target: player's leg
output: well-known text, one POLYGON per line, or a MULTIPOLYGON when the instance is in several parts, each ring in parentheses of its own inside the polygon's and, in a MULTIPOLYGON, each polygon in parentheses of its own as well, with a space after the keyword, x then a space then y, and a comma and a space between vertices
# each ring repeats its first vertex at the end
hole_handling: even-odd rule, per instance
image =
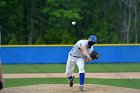
POLYGON ((75 66, 75 62, 68 60, 66 66, 66 72, 65 73, 67 77, 71 77, 73 74, 73 73, 75 66))
MULTIPOLYGON (((0 90, 4 89, 3 88, 3 75, 2 70, 1 57, 1 53, 0 55, 0 90)), ((1 32, 0 34, 0 54, 1 52, 1 32)))
POLYGON ((75 62, 71 61, 67 61, 66 69, 66 73, 65 73, 69 80, 69 82, 68 82, 70 87, 73 87, 73 82, 74 78, 73 73, 75 66, 75 62))
MULTIPOLYGON (((71 61, 67 61, 66 68, 66 72, 65 73, 67 77, 69 77, 73 76, 73 72, 75 67, 75 62, 71 61)), ((71 78, 70 77, 70 79, 71 79, 71 78)))
POLYGON ((69 86, 72 87, 73 85, 74 76, 73 75, 74 70, 76 61, 70 60, 70 58, 68 58, 66 66, 66 72, 65 73, 69 80, 69 86))
POLYGON ((78 58, 76 62, 77 65, 79 69, 79 74, 80 84, 80 88, 79 86, 80 91, 83 91, 84 82, 85 78, 85 68, 84 70, 85 63, 85 59, 83 58, 78 58))
POLYGON ((3 83, 2 70, 2 65, 0 63, 0 90, 3 89, 3 83))

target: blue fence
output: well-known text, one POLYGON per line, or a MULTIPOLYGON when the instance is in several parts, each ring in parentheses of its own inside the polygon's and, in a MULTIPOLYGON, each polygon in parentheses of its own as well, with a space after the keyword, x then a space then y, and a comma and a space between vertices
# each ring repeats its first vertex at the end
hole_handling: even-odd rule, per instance
MULTIPOLYGON (((73 46, 2 46, 1 53, 1 57, 3 65, 4 64, 38 64, 57 63, 66 63, 67 59, 68 53, 72 47, 73 46)), ((100 53, 100 57, 99 60, 95 60, 91 62, 102 63, 129 63, 131 62, 140 63, 140 46, 136 45, 130 45, 132 46, 126 45, 128 46, 119 45, 121 46, 116 45, 110 46, 102 45, 100 46, 94 46, 95 51, 99 52, 100 53)))

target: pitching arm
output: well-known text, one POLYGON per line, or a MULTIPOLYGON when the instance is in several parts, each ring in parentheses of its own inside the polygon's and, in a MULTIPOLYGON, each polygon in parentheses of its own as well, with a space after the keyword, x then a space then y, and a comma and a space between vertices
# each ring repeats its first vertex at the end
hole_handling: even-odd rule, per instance
POLYGON ((88 62, 92 60, 92 59, 86 49, 85 46, 81 45, 80 47, 83 53, 84 54, 85 54, 87 58, 86 61, 88 62))

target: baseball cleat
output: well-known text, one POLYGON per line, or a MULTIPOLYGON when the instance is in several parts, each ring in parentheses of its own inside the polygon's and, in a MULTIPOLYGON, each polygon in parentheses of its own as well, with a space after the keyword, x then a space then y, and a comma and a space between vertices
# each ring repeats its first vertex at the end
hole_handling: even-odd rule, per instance
POLYGON ((83 92, 84 87, 82 86, 80 86, 79 89, 80 92, 83 92))
POLYGON ((72 87, 73 87, 74 75, 72 79, 73 80, 69 80, 69 86, 72 87))

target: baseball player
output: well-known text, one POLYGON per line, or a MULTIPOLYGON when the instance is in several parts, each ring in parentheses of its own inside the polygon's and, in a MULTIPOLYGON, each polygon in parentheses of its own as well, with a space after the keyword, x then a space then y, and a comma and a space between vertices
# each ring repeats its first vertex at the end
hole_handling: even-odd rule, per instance
POLYGON ((84 85, 85 73, 84 64, 85 66, 85 61, 88 62, 92 60, 91 56, 90 55, 90 54, 93 50, 93 46, 91 45, 94 45, 97 41, 97 37, 95 35, 91 35, 88 39, 84 40, 79 40, 73 47, 69 53, 66 66, 66 71, 65 73, 69 80, 69 86, 72 87, 73 87, 73 82, 74 78, 73 73, 75 66, 76 63, 79 69, 79 76, 80 82, 79 91, 83 91, 84 85))

